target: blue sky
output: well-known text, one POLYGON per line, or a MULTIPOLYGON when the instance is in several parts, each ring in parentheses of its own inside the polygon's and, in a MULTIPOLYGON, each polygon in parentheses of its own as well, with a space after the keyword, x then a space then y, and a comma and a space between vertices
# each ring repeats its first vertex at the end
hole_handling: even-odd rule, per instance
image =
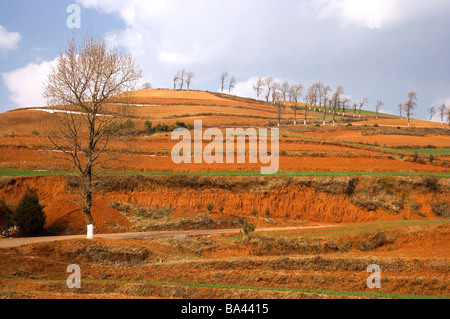
POLYGON ((194 71, 196 75, 192 85, 193 89, 215 91, 219 90, 219 75, 226 69, 238 82, 232 94, 255 97, 251 84, 259 77, 273 76, 277 80, 303 84, 305 88, 320 80, 333 88, 342 85, 353 103, 368 97, 371 110, 379 98, 385 102, 383 111, 397 114, 397 105, 406 100, 408 91, 417 91, 419 101, 414 117, 423 119, 427 118, 427 109, 445 102, 450 106, 450 1, 446 0, 230 0, 129 0, 0 0, 0 112, 26 106, 36 106, 46 104, 41 94, 42 83, 51 64, 64 49, 72 30, 67 27, 66 21, 70 14, 65 11, 70 4, 78 4, 81 10, 81 28, 75 31, 81 36, 92 33, 106 37, 111 44, 126 47, 144 70, 143 82, 150 81, 154 87, 171 88, 173 75, 183 68, 194 71))

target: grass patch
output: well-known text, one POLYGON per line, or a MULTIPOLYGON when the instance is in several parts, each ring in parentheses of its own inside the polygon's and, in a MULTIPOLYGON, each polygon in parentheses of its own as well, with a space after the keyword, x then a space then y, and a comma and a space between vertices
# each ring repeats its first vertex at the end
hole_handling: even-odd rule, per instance
MULTIPOLYGON (((295 288, 275 287, 253 286, 233 285, 206 283, 178 282, 141 281, 123 280, 100 280, 84 279, 83 283, 100 284, 124 284, 143 285, 166 286, 174 286, 198 288, 219 289, 255 290, 260 291, 289 292, 305 293, 336 296, 350 296, 370 298, 406 299, 449 299, 448 297, 438 296, 415 295, 371 292, 347 291, 339 291, 320 289, 303 289, 295 288)), ((61 282, 64 280, 46 280, 46 282, 61 282)), ((40 279, 36 281, 42 282, 40 279)))
MULTIPOLYGON (((430 176, 446 178, 450 178, 450 173, 406 172, 346 172, 348 171, 336 172, 308 171, 280 171, 271 176, 430 176)), ((97 175, 139 175, 162 176, 269 176, 267 175, 262 175, 260 171, 221 171, 199 172, 143 172, 129 171, 125 172, 113 171, 103 171, 101 172, 96 172, 97 175)), ((77 174, 73 171, 39 170, 11 169, 13 168, 0 168, 0 176, 35 176, 68 175, 77 174)))

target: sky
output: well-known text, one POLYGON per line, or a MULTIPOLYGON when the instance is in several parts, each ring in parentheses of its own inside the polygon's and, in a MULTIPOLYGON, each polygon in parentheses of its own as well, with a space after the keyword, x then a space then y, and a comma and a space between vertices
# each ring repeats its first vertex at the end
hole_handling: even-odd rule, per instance
MULTIPOLYGON (((0 113, 20 107, 45 106, 47 101, 42 97, 42 85, 52 64, 64 50, 73 31, 80 39, 91 33, 105 37, 110 44, 128 50, 143 70, 142 83, 150 82, 154 88, 172 88, 174 75, 183 68, 196 72, 191 87, 196 90, 220 91, 220 74, 226 70, 237 82, 231 94, 256 98, 252 85, 260 77, 272 76, 280 82, 287 81, 291 84, 302 84, 306 91, 314 82, 321 81, 333 89, 340 85, 344 87, 344 93, 355 103, 367 97, 369 101, 368 109, 373 111, 378 99, 385 101, 381 112, 398 114, 397 105, 406 101, 408 92, 415 91, 418 97, 418 106, 412 117, 429 120, 428 107, 446 103, 450 106, 450 1, 442 0, 188 0, 0 0, 0 113)), ((432 120, 440 121, 437 115, 432 120)))

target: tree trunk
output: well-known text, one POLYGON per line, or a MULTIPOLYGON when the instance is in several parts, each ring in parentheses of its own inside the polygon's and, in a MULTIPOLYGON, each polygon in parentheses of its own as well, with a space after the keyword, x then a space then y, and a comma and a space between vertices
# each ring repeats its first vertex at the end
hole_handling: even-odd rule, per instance
POLYGON ((87 225, 94 225, 94 222, 92 217, 91 210, 93 204, 92 197, 93 193, 92 188, 92 173, 88 172, 85 177, 85 181, 84 192, 83 196, 84 198, 83 212, 86 220, 87 225))

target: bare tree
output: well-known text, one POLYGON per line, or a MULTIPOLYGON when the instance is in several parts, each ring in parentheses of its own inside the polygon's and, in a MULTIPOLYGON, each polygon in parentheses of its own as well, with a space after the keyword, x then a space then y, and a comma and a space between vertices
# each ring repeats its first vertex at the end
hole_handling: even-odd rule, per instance
POLYGON ((284 81, 282 85, 280 87, 280 92, 283 98, 283 104, 286 105, 287 97, 288 94, 290 89, 290 84, 286 81, 284 81))
POLYGON ((447 121, 448 125, 450 126, 450 107, 448 107, 447 109, 446 107, 446 111, 447 121))
POLYGON ((341 100, 341 102, 343 110, 343 115, 345 118, 346 107, 347 103, 350 103, 351 101, 352 100, 348 97, 342 97, 341 100))
POLYGON ((308 92, 309 96, 311 99, 311 107, 314 107, 314 111, 316 111, 317 101, 317 96, 316 83, 313 83, 309 89, 308 92))
POLYGON ((323 125, 327 124, 326 123, 326 113, 327 109, 326 107, 328 100, 329 102, 330 97, 329 95, 331 91, 332 90, 330 86, 323 86, 322 84, 321 93, 323 101, 323 125))
POLYGON ((341 96, 344 92, 344 90, 342 86, 338 86, 333 94, 331 98, 331 103, 333 107, 333 126, 335 123, 335 119, 336 109, 340 107, 341 100, 341 96))
POLYGON ((384 106, 384 102, 380 99, 376 101, 378 102, 377 103, 375 107, 376 111, 376 119, 378 119, 378 114, 381 107, 384 106))
POLYGON ((408 127, 410 127, 410 118, 417 105, 417 93, 413 91, 410 91, 408 94, 408 99, 404 104, 404 106, 406 114, 408 121, 408 127))
POLYGON ((192 82, 192 80, 195 76, 195 72, 191 71, 188 71, 186 74, 186 78, 185 83, 186 81, 187 90, 189 90, 192 82))
POLYGON ((297 125, 297 118, 298 100, 301 98, 303 89, 303 85, 302 84, 298 84, 292 86, 289 93, 289 98, 290 102, 294 102, 293 108, 294 110, 294 125, 297 125))
POLYGON ((180 73, 178 71, 178 73, 174 75, 173 80, 173 89, 176 90, 176 87, 179 81, 180 77, 180 73))
POLYGON ((368 98, 364 98, 363 100, 359 102, 359 118, 361 118, 361 114, 362 108, 368 104, 368 98))
POLYGON ((254 85, 253 86, 253 91, 254 89, 257 95, 257 98, 259 98, 259 97, 262 92, 262 88, 264 85, 264 80, 262 78, 258 78, 258 79, 254 85))
POLYGON ((358 105, 358 103, 354 102, 353 107, 353 117, 356 117, 356 112, 358 105))
POLYGON ((403 119, 403 114, 402 116, 404 108, 403 102, 402 104, 401 102, 398 106, 398 108, 400 115, 401 119, 403 119))
POLYGON ((266 94, 265 99, 266 97, 266 102, 269 102, 269 100, 271 93, 271 88, 273 81, 274 81, 272 76, 269 76, 265 78, 264 83, 267 89, 266 90, 266 94))
MULTIPOLYGON (((281 113, 282 103, 280 103, 284 100, 282 92, 277 89, 276 89, 274 90, 273 91, 273 99, 275 104, 277 104, 278 108, 278 127, 282 126, 281 125, 281 113)), ((279 83, 278 86, 280 86, 279 83)))
POLYGON ((95 169, 110 161, 111 157, 107 156, 108 147, 115 135, 114 129, 123 117, 121 116, 126 109, 123 103, 129 101, 142 75, 142 71, 137 67, 133 58, 124 52, 108 47, 104 39, 92 37, 87 37, 79 45, 73 36, 65 52, 59 55, 55 66, 51 70, 43 86, 43 96, 47 99, 49 104, 60 110, 55 117, 51 125, 47 125, 45 136, 58 153, 74 167, 80 175, 82 183, 81 197, 83 201, 80 205, 88 225, 95 225, 91 213, 94 189, 93 178, 95 169))
POLYGON ((228 71, 223 71, 220 77, 221 85, 221 90, 222 94, 225 88, 225 82, 228 76, 228 71))
POLYGON ((179 80, 180 84, 180 88, 182 91, 184 86, 186 73, 185 69, 182 69, 179 73, 179 80))
POLYGON ((306 94, 304 99, 305 103, 304 123, 305 126, 307 123, 307 116, 308 108, 313 106, 314 101, 314 94, 313 89, 311 86, 308 90, 307 94, 306 94))
POLYGON ((434 106, 432 106, 428 109, 428 113, 430 114, 430 120, 431 122, 432 118, 434 115, 436 111, 434 106))
POLYGON ((317 82, 312 85, 315 87, 316 96, 319 101, 319 109, 322 105, 322 101, 323 95, 322 93, 324 88, 324 84, 320 81, 317 82))
POLYGON ((438 110, 441 121, 442 124, 444 121, 444 117, 446 109, 446 105, 443 103, 442 103, 438 110))
POLYGON ((280 84, 277 82, 273 82, 270 87, 271 94, 272 96, 272 102, 275 104, 277 100, 280 87, 280 84))
POLYGON ((152 86, 150 82, 147 82, 143 84, 142 88, 145 89, 152 89, 152 86))
POLYGON ((233 88, 235 87, 236 81, 235 77, 233 75, 230 80, 229 85, 228 93, 230 93, 233 88))

